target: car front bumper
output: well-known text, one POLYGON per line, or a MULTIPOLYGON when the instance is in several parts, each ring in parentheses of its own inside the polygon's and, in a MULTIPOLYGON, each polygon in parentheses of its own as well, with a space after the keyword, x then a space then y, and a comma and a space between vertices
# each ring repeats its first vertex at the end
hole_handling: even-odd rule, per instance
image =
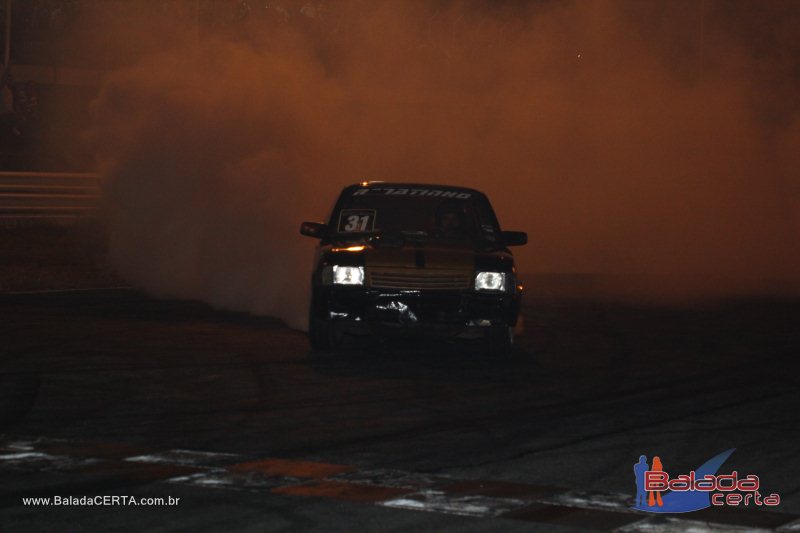
POLYGON ((380 334, 429 334, 434 336, 445 335, 453 336, 479 334, 487 327, 500 325, 515 326, 519 312, 520 294, 490 293, 483 294, 472 291, 393 290, 355 287, 330 287, 316 288, 312 304, 312 311, 316 317, 337 322, 341 330, 347 333, 380 334))

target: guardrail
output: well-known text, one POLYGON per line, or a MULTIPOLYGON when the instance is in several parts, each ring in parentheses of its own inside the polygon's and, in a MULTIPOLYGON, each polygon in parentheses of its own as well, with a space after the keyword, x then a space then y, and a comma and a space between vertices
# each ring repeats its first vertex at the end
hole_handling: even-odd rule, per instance
POLYGON ((89 173, 31 172, 0 172, 0 218, 5 220, 40 219, 68 220, 90 215, 97 209, 100 196, 100 179, 97 174, 89 173))

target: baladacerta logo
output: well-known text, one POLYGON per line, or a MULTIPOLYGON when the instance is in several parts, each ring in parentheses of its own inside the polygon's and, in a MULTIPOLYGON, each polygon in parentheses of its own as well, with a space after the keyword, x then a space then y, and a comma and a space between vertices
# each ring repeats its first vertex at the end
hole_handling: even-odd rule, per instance
POLYGON ((648 465, 647 456, 641 455, 638 463, 634 464, 634 470, 637 488, 635 509, 655 513, 682 513, 701 510, 713 506, 777 506, 780 502, 780 495, 773 493, 763 497, 760 491, 760 478, 753 474, 741 475, 735 470, 729 474, 717 475, 718 471, 722 465, 736 449, 731 449, 717 455, 689 473, 671 477, 658 456, 652 457, 652 464, 648 465))

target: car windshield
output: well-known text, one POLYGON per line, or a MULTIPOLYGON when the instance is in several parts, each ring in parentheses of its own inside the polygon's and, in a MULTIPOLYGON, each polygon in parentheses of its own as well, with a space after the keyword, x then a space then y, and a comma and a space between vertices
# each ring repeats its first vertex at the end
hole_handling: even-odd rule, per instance
POLYGON ((446 242, 471 241, 494 241, 497 230, 496 221, 483 196, 477 196, 469 191, 426 188, 381 188, 371 187, 357 190, 339 203, 338 212, 334 213, 331 222, 340 238, 357 238, 370 234, 398 235, 406 239, 431 240, 446 242))

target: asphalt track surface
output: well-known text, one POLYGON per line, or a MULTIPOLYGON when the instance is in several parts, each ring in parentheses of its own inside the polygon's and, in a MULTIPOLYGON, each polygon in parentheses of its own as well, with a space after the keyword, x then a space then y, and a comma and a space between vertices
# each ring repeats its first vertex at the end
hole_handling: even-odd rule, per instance
POLYGON ((107 290, 0 295, 0 531, 62 530, 313 531, 523 531, 594 530, 653 531, 752 529, 800 530, 800 460, 797 456, 800 432, 800 303, 774 300, 732 301, 696 307, 641 307, 575 300, 529 300, 524 311, 525 331, 512 358, 491 358, 469 343, 353 342, 332 357, 313 357, 304 334, 287 328, 276 320, 214 310, 200 303, 155 300, 133 290, 107 290), (665 517, 631 511, 634 486, 632 467, 640 455, 660 455, 666 471, 683 474, 728 448, 737 448, 722 470, 760 475, 762 493, 781 495, 779 507, 722 508, 665 517), (180 498, 178 505, 25 506, 23 497, 91 497, 180 498))

